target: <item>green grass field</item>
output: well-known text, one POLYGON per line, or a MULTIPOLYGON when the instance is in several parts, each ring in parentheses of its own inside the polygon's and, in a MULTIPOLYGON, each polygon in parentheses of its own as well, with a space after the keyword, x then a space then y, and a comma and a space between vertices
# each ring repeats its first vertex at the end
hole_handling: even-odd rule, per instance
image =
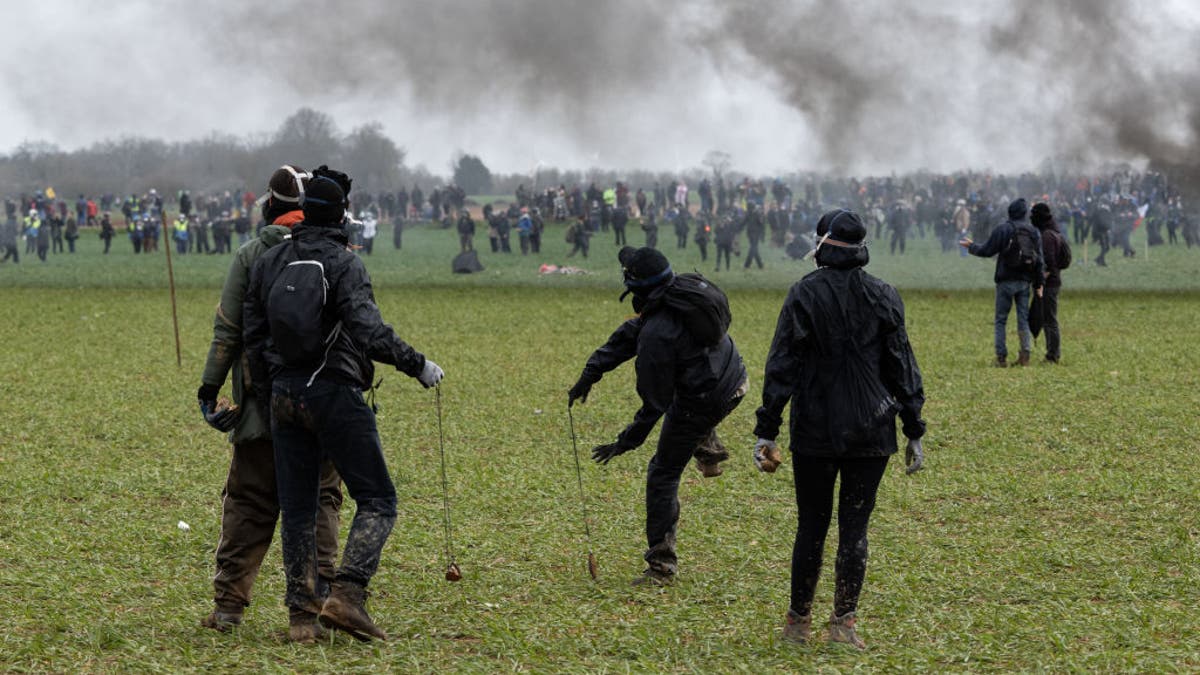
MULTIPOLYGON (((403 337, 447 369, 442 391, 456 553, 466 578, 456 585, 445 581, 434 395, 399 373, 384 374, 379 427, 400 500, 399 517, 372 590, 371 613, 393 639, 365 646, 340 635, 316 647, 287 644, 280 553, 271 549, 242 630, 223 636, 197 626, 209 608, 220 493, 229 457, 224 438, 204 424, 193 403, 227 258, 188 256, 175 259, 183 368, 176 367, 163 255, 133 257, 124 238, 103 258, 90 232, 77 255, 0 265, 0 503, 1 671, 14 672, 336 671, 349 672, 848 671, 1194 671, 1200 668, 1200 476, 1195 469, 1200 408, 1197 252, 1151 249, 1151 261, 1110 256, 1111 268, 1073 267, 1062 296, 1063 365, 991 369, 991 261, 940 255, 927 239, 901 260, 876 243, 870 271, 900 286, 927 392, 927 469, 911 478, 889 466, 872 526, 872 555, 860 608, 864 655, 818 643, 797 649, 774 639, 786 609, 795 506, 790 472, 758 474, 751 460, 754 396, 720 427, 735 456, 721 478, 704 479, 690 469, 681 488, 680 577, 672 588, 645 590, 627 584, 641 569, 644 471, 654 441, 602 468, 587 462, 582 471, 601 578, 590 580, 564 398, 586 357, 630 311, 618 303, 619 274, 611 241, 598 234, 589 261, 567 260, 560 230, 549 231, 543 257, 482 255, 487 272, 463 277, 448 273, 456 243, 451 232, 417 227, 397 253, 383 231, 369 264, 382 312, 403 337), (593 275, 538 277, 541 262, 578 264, 593 275)), ((735 339, 757 384, 785 288, 809 268, 767 248, 766 271, 713 274, 731 297, 735 339)), ((614 437, 638 407, 628 366, 604 379, 575 415, 581 453, 614 437)), ((659 239, 678 270, 701 266, 693 246, 677 256, 665 231, 659 239)), ((819 613, 830 611, 833 539, 817 599, 819 613)))

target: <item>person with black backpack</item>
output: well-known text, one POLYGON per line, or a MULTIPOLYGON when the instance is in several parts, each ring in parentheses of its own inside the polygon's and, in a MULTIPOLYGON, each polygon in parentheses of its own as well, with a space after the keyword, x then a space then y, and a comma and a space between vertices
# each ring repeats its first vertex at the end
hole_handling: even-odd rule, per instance
POLYGON ((441 368, 403 341, 381 317, 365 265, 350 249, 342 224, 351 184, 349 176, 323 166, 314 171, 303 200, 304 221, 293 228, 291 239, 263 253, 252 269, 244 309, 244 340, 257 401, 269 405, 282 524, 281 535, 286 581, 286 603, 292 613, 293 626, 302 621, 348 632, 358 639, 387 638, 365 611, 366 588, 379 566, 381 553, 396 518, 396 493, 384 459, 373 408, 362 396, 375 380, 373 361, 390 364, 428 388, 437 385, 444 375, 441 368), (316 587, 316 547, 314 535, 318 505, 318 472, 322 459, 332 460, 357 508, 329 594, 323 603, 316 587))
POLYGON ((993 229, 986 242, 981 245, 966 237, 958 241, 970 254, 981 257, 996 257, 994 280, 996 285, 995 298, 994 342, 996 356, 995 367, 1007 367, 1006 324, 1011 307, 1015 304, 1020 348, 1017 365, 1028 366, 1032 344, 1032 337, 1028 320, 1028 312, 1031 286, 1041 296, 1044 279, 1044 263, 1040 233, 1027 221, 1028 207, 1026 199, 1018 198, 1008 206, 1008 220, 993 229))
POLYGON ((798 520, 791 565, 791 598, 781 638, 799 644, 810 640, 814 597, 822 563, 825 540, 833 512, 835 482, 840 479, 838 502, 838 544, 835 567, 836 582, 828 640, 866 648, 856 631, 856 612, 866 570, 869 521, 890 456, 898 452, 895 421, 898 414, 907 443, 905 454, 907 475, 922 469, 924 454, 921 440, 926 428, 921 416, 924 400, 922 377, 907 336, 902 299, 892 286, 862 270, 870 258, 864 242, 867 229, 859 215, 841 208, 824 214, 817 223, 818 242, 813 255, 818 268, 792 286, 781 309, 764 372, 761 406, 756 412, 754 460, 760 471, 775 472, 782 459, 776 445, 784 407, 791 405, 789 432, 798 520))
POLYGON ((568 391, 568 406, 586 401, 593 386, 606 374, 630 359, 636 359, 637 392, 643 403, 630 424, 610 443, 594 447, 591 458, 602 464, 641 445, 661 417, 665 417, 656 452, 650 460, 646 480, 646 569, 633 584, 669 584, 677 574, 676 531, 679 515, 678 487, 683 470, 694 457, 698 468, 706 477, 721 475, 720 463, 729 457, 715 432, 717 425, 736 408, 748 389, 747 374, 737 349, 727 331, 731 321, 728 300, 721 290, 698 274, 674 274, 666 257, 656 249, 623 247, 618 255, 624 274, 625 295, 633 294, 632 304, 637 316, 624 322, 588 360, 576 384, 568 391))
POLYGON ((1046 336, 1046 351, 1045 360, 1049 363, 1058 363, 1061 357, 1061 332, 1057 317, 1058 299, 1062 283, 1061 278, 1061 271, 1068 268, 1072 261, 1072 253, 1068 240, 1060 231, 1048 204, 1039 202, 1031 210, 1030 223, 1041 232, 1043 258, 1045 263, 1044 274, 1044 288, 1041 298, 1042 326, 1046 336))

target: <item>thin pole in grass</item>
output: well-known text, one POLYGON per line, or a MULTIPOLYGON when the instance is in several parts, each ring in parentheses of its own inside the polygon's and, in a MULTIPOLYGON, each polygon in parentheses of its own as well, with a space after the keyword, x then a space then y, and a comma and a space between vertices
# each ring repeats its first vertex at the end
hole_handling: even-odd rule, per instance
POLYGON ((177 367, 182 367, 180 340, 177 313, 177 308, 171 249, 172 242, 168 235, 168 221, 165 207, 160 213, 162 231, 161 238, 166 242, 165 246, 171 304, 177 362, 177 367))
POLYGON ((585 494, 582 482, 582 475, 578 452, 575 428, 571 406, 568 403, 568 411, 569 425, 573 451, 575 471, 576 471, 580 502, 582 511, 587 547, 587 569, 593 580, 598 579, 598 565, 594 554, 590 529, 590 521, 588 514, 585 494))

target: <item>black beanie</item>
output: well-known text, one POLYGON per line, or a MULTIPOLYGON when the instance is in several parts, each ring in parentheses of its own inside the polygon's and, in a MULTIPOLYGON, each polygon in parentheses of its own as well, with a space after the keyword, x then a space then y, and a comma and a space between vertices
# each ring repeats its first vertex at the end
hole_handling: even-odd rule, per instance
POLYGON ((1010 203, 1008 210, 1008 215, 1010 219, 1016 221, 1023 220, 1028 212, 1028 204, 1024 198, 1019 198, 1010 203))
POLYGON ((313 225, 331 225, 340 226, 347 203, 346 195, 339 184, 331 178, 324 176, 316 176, 310 182, 304 197, 303 208, 306 223, 313 225))
POLYGON ((1040 202, 1034 205, 1030 213, 1030 220, 1033 225, 1040 230, 1045 229, 1053 223, 1053 216, 1050 207, 1045 202, 1040 202))
POLYGON ((817 225, 817 237, 823 237, 828 233, 830 238, 848 244, 860 244, 865 237, 867 231, 859 215, 846 209, 836 209, 823 214, 817 225))
MULTIPOLYGON (((661 252, 653 248, 645 247, 636 249, 626 246, 619 251, 618 257, 623 269, 626 293, 632 292, 636 294, 643 295, 673 278, 673 272, 667 259, 661 252)), ((624 292, 620 298, 626 297, 624 292)))

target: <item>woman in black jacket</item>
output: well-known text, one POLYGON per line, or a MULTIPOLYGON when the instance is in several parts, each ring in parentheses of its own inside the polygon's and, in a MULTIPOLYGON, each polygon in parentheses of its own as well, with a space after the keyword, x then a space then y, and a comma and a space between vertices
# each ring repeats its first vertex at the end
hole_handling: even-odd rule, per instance
POLYGON ((775 442, 786 403, 791 402, 790 436, 799 523, 792 558, 791 601, 782 638, 803 643, 810 637, 812 600, 821 568, 824 540, 832 515, 835 479, 841 476, 838 510, 839 543, 836 562, 836 591, 828 639, 866 648, 855 632, 855 614, 867 560, 867 525, 889 456, 896 452, 895 416, 899 413, 908 442, 906 456, 909 474, 920 469, 923 458, 921 442, 925 427, 920 415, 924 400, 920 373, 906 334, 903 305, 894 287, 862 271, 870 258, 863 242, 866 230, 858 215, 840 208, 824 214, 817 225, 816 270, 792 286, 780 314, 765 371, 762 406, 757 410, 755 460, 760 470, 773 472, 779 460, 775 442))

